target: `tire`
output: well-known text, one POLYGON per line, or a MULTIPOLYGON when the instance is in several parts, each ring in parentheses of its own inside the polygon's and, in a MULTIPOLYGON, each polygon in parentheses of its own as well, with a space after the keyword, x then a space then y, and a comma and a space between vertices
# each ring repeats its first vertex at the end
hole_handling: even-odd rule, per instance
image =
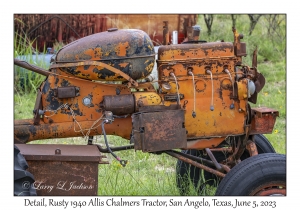
POLYGON ((34 177, 31 173, 27 171, 28 165, 25 159, 16 145, 14 147, 14 195, 17 196, 36 196, 36 190, 33 186, 34 181, 34 177))
POLYGON ((256 195, 260 196, 265 195, 286 195, 286 156, 281 154, 272 154, 261 154, 248 158, 237 165, 230 170, 222 180, 219 185, 216 192, 215 196, 251 196, 256 195))
MULTIPOLYGON (((190 184, 192 183, 197 190, 199 195, 203 189, 205 185, 213 186, 217 186, 220 182, 220 178, 215 175, 208 172, 200 169, 194 166, 178 160, 176 167, 176 180, 177 186, 179 190, 180 195, 187 195, 189 191, 190 184), (203 173, 203 180, 200 179, 202 171, 203 173)), ((265 136, 260 134, 258 134, 253 136, 258 150, 258 154, 269 153, 276 153, 273 147, 265 136)), ((206 155, 204 155, 202 151, 194 150, 182 150, 183 153, 208 159, 211 159, 206 155)), ((214 155, 218 162, 226 159, 228 157, 222 152, 213 152, 214 155)), ((245 159, 250 157, 250 156, 247 150, 241 155, 241 160, 245 160, 245 159)))

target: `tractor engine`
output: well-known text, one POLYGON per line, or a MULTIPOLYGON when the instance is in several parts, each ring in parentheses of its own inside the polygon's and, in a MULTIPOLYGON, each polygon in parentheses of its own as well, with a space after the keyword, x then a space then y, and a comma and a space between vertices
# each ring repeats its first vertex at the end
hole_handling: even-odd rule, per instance
POLYGON ((27 67, 35 71, 47 75, 46 79, 38 90, 33 121, 27 120, 15 122, 15 139, 24 143, 38 139, 59 138, 81 136, 89 138, 102 133, 121 136, 134 144, 134 149, 146 152, 155 152, 178 148, 185 149, 199 149, 216 147, 223 141, 232 136, 249 135, 251 126, 252 113, 248 101, 256 103, 257 94, 264 85, 264 78, 256 69, 256 63, 255 58, 253 68, 243 65, 241 56, 246 56, 246 45, 239 40, 243 37, 234 30, 234 42, 216 42, 194 41, 181 44, 165 45, 158 48, 157 59, 152 41, 145 32, 135 29, 109 29, 108 31, 88 36, 73 42, 61 49, 57 54, 48 72, 27 67), (148 77, 156 64, 157 68, 157 81, 151 81, 148 77), (105 130, 100 124, 105 118, 107 123, 105 130), (154 88, 154 83, 158 83, 158 88, 154 88))

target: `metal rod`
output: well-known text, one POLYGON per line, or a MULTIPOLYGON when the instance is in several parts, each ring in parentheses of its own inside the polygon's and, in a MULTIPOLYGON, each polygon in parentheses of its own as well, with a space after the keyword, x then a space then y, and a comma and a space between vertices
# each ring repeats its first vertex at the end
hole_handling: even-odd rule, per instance
POLYGON ((206 151, 208 155, 213 162, 218 171, 222 170, 222 168, 220 164, 218 162, 213 154, 210 150, 209 148, 205 148, 206 151))
POLYGON ((127 160, 122 160, 121 158, 114 154, 114 153, 111 149, 108 143, 105 130, 104 125, 107 123, 109 123, 109 119, 108 121, 107 119, 103 121, 101 125, 102 125, 102 130, 105 141, 106 146, 109 152, 110 153, 115 157, 117 161, 119 161, 120 164, 124 167, 126 166, 127 162, 127 160))
POLYGON ((18 66, 22 67, 37 73, 45 76, 49 76, 51 73, 46 70, 36 66, 28 63, 28 62, 20 60, 15 58, 14 60, 14 64, 18 66))
MULTIPOLYGON (((134 149, 134 145, 125 145, 127 146, 114 147, 110 147, 111 151, 115 152, 117 151, 121 151, 125 150, 134 149)), ((104 148, 97 144, 93 144, 97 146, 100 152, 105 153, 110 153, 108 149, 106 148, 104 148)))
POLYGON ((225 177, 225 174, 218 171, 202 164, 198 163, 197 162, 190 159, 186 158, 181 155, 177 154, 173 151, 165 151, 165 153, 182 161, 192 165, 198 168, 200 168, 209 172, 210 173, 214 174, 223 178, 225 177))
POLYGON ((173 152, 184 157, 200 163, 206 164, 212 166, 214 166, 213 162, 209 160, 199 157, 194 157, 196 156, 191 155, 176 151, 177 150, 172 150, 172 152, 173 152))
POLYGON ((213 152, 219 152, 228 153, 232 153, 233 152, 232 147, 227 147, 229 148, 211 148, 210 151, 213 152))
MULTIPOLYGON (((177 150, 173 150, 171 151, 177 154, 182 155, 182 156, 195 161, 201 163, 206 164, 211 166, 215 166, 214 162, 203 158, 193 156, 193 155, 186 154, 181 152, 175 151, 177 150)), ((226 165, 219 163, 218 163, 221 167, 221 168, 227 172, 231 171, 230 170, 230 168, 226 165)))

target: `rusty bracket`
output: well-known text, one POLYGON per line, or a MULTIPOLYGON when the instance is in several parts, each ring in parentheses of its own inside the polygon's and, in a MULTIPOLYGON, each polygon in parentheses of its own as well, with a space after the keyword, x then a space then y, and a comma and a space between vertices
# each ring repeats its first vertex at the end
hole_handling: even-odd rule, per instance
POLYGON ((34 125, 39 125, 40 121, 40 115, 39 110, 42 109, 42 103, 41 98, 42 100, 42 94, 40 90, 40 89, 37 90, 37 94, 34 110, 34 125))
POLYGON ((249 139, 250 129, 250 125, 245 125, 245 132, 244 139, 241 140, 240 138, 240 140, 241 142, 242 140, 241 145, 238 150, 234 158, 236 159, 234 160, 240 160, 240 158, 244 152, 246 148, 247 143, 249 139))
POLYGON ((232 30, 234 34, 234 52, 237 57, 245 56, 247 55, 246 50, 246 43, 242 42, 239 41, 242 39, 243 39, 243 34, 239 34, 235 28, 233 26, 232 30))
POLYGON ((138 83, 129 76, 123 72, 118 69, 111 66, 102 62, 96 61, 79 61, 81 62, 71 63, 64 63, 52 64, 50 67, 50 69, 57 68, 71 67, 75 67, 89 65, 100 66, 109 70, 121 76, 128 81, 135 87, 138 87, 138 83))
POLYGON ((254 138, 252 138, 253 140, 248 140, 247 143, 246 148, 248 151, 251 157, 252 156, 258 155, 258 151, 255 143, 254 140, 254 138))

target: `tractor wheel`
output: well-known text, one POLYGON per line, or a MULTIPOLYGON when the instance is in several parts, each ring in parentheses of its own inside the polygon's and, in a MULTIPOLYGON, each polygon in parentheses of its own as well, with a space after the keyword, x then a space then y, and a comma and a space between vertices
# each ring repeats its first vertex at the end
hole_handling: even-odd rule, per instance
MULTIPOLYGON (((189 184, 192 183, 197 190, 198 188, 198 193, 201 193, 201 191, 206 184, 212 186, 217 186, 221 179, 215 175, 184 162, 178 159, 176 167, 176 178, 177 186, 181 195, 186 195, 189 190, 189 184), (203 171, 203 178, 201 181, 200 176, 203 171), (199 182, 202 181, 202 183, 199 182)), ((274 149, 266 137, 260 134, 254 135, 254 137, 258 152, 258 154, 269 153, 276 153, 274 149)), ((202 151, 194 150, 184 150, 181 152, 195 156, 201 157, 211 160, 207 155, 204 155, 202 151)), ((218 162, 226 159, 227 157, 225 153, 221 152, 213 152, 214 155, 218 162)), ((241 158, 242 161, 251 156, 246 149, 241 158)))
POLYGON ((36 196, 36 190, 33 185, 34 181, 34 178, 32 174, 26 170, 28 167, 28 165, 25 159, 16 145, 14 147, 14 195, 17 196, 36 196))
POLYGON ((237 165, 230 170, 222 180, 219 185, 216 192, 215 196, 251 196, 258 195, 256 196, 286 195, 286 156, 281 154, 272 154, 261 154, 248 158, 237 165))

